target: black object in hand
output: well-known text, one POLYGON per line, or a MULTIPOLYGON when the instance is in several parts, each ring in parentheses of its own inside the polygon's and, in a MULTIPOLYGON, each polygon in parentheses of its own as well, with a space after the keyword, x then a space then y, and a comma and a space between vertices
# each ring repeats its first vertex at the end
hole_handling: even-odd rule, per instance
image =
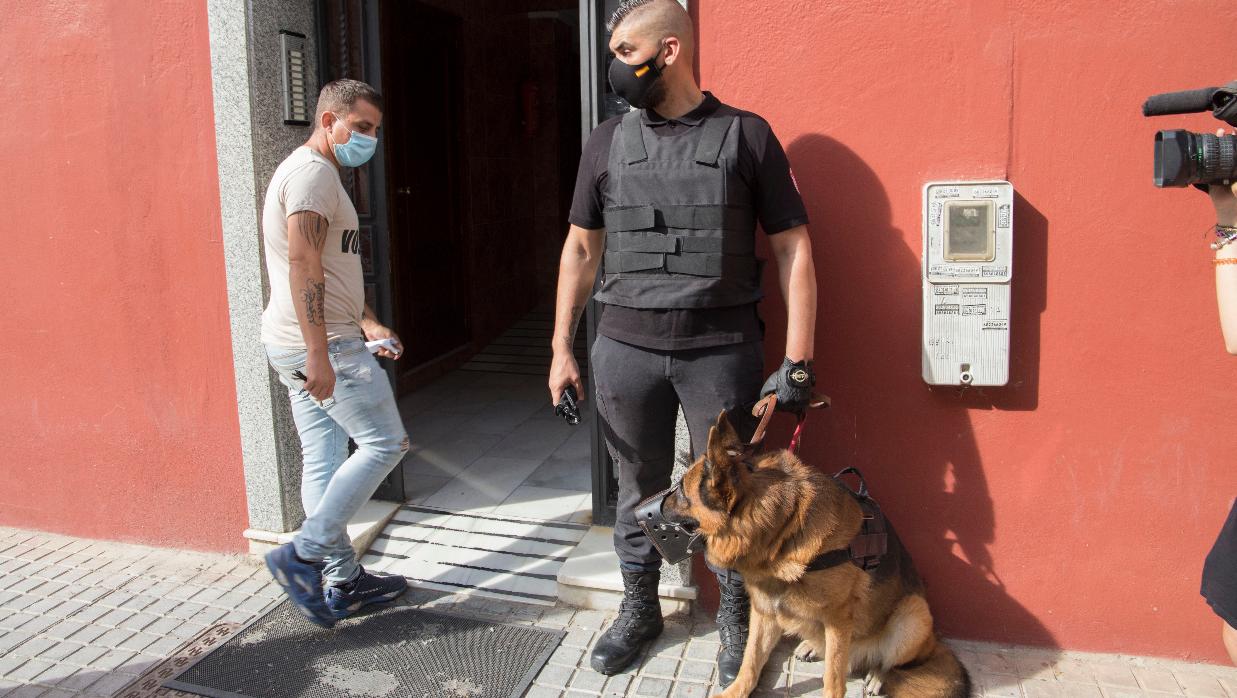
POLYGON ((568 386, 563 392, 559 402, 555 407, 555 414, 562 417, 569 425, 578 425, 580 421, 579 409, 577 403, 578 397, 573 386, 568 386))
MULTIPOLYGON (((1234 163, 1234 154, 1237 150, 1237 136, 1196 133, 1177 129, 1159 131, 1155 137, 1154 166, 1154 184, 1158 187, 1184 187, 1191 184, 1206 191, 1208 184, 1227 182, 1237 178, 1237 167, 1234 163)), ((1211 110, 1214 117, 1232 126, 1237 126, 1237 80, 1222 87, 1213 87, 1151 96, 1143 105, 1143 116, 1191 113, 1211 110)))

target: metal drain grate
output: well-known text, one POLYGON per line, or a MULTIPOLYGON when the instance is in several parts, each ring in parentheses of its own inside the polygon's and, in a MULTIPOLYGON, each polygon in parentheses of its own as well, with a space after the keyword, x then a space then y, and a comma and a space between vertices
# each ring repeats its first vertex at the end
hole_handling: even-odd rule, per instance
POLYGON ((252 697, 256 698, 331 697, 366 698, 519 698, 562 640, 563 632, 427 612, 408 607, 393 607, 340 622, 332 631, 315 627, 284 602, 164 686, 214 698, 252 697))

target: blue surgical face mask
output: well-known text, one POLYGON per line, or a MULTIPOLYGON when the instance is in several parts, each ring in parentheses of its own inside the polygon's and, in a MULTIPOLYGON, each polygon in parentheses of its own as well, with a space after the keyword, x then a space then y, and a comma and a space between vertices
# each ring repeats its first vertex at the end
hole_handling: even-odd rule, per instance
MULTIPOLYGON (((332 142, 332 149, 337 162, 341 165, 349 167, 358 167, 370 160, 376 150, 378 139, 355 131, 350 131, 350 136, 348 142, 341 144, 332 142)), ((342 118, 338 121, 343 122, 342 118)))

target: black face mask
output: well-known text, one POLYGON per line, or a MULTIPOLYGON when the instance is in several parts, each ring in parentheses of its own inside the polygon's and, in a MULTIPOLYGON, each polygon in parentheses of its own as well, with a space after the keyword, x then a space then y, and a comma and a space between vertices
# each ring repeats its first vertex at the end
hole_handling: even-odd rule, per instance
POLYGON ((660 47, 657 54, 644 63, 634 66, 625 63, 617 58, 612 61, 608 71, 609 81, 615 93, 636 108, 654 107, 661 101, 665 94, 664 82, 662 78, 662 69, 656 65, 657 58, 661 55, 660 47))

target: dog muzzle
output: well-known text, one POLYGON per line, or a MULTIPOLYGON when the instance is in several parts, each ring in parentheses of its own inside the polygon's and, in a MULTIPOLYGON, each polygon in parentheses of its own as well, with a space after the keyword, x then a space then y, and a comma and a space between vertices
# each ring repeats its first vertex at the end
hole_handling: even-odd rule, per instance
POLYGON ((636 509, 637 521, 655 547, 666 561, 673 564, 686 560, 703 547, 704 537, 696 527, 666 519, 663 512, 664 501, 677 489, 679 485, 674 486, 644 500, 636 509))

